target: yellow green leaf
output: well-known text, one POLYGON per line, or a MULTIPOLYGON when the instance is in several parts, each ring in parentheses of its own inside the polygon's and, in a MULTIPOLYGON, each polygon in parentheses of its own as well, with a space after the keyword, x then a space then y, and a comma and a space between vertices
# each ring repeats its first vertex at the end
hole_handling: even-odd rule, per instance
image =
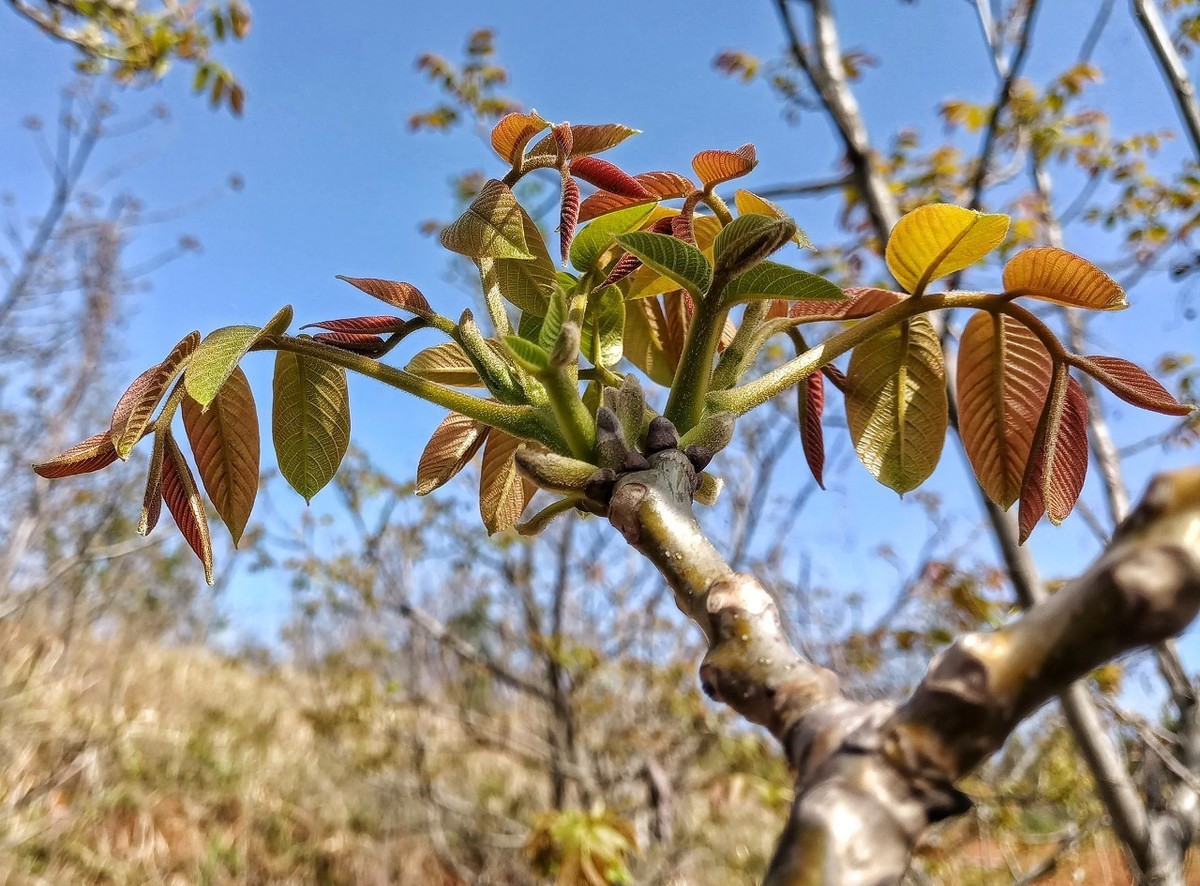
POLYGON ((668 235, 641 231, 623 234, 616 238, 618 243, 660 274, 668 277, 697 297, 702 296, 707 291, 712 279, 712 267, 699 249, 668 235))
POLYGON ((917 487, 931 474, 940 457, 948 422, 944 359, 939 338, 927 318, 919 316, 881 332, 854 349, 847 374, 846 415, 854 445, 862 462, 879 481, 902 494, 917 487))
POLYGON ((487 182, 465 212, 442 232, 440 240, 444 248, 476 260, 485 258, 529 260, 535 257, 529 250, 523 217, 525 213, 507 185, 494 179, 487 182))
POLYGON ((886 263, 898 282, 910 293, 921 293, 929 282, 961 270, 975 263, 1002 243, 1008 230, 1009 218, 1001 214, 985 214, 948 204, 929 204, 904 215, 892 230, 886 249, 886 263))
POLYGON ((321 360, 280 350, 276 356, 274 378, 273 435, 276 454, 281 474, 293 489, 309 500, 333 478, 348 448, 350 431, 350 414, 345 370, 321 360))
POLYGON ((241 360, 259 340, 267 336, 280 334, 286 330, 292 319, 292 308, 286 305, 272 317, 263 328, 242 325, 225 327, 212 332, 201 341, 188 364, 184 379, 185 387, 189 396, 205 408, 212 402, 220 388, 238 366, 241 360))
POLYGON ((112 444, 118 456, 123 459, 127 458, 135 445, 146 432, 155 409, 186 362, 196 353, 200 339, 199 332, 193 332, 180 341, 163 361, 139 375, 119 399, 112 416, 110 430, 112 444))
POLYGON ((1052 247, 1038 247, 1021 251, 1009 261, 1004 270, 1003 283, 1006 291, 1060 304, 1096 310, 1119 310, 1128 306, 1122 287, 1100 269, 1083 258, 1065 250, 1052 247))
POLYGON ((482 387, 483 383, 476 369, 463 349, 457 342, 449 341, 428 348, 417 353, 404 369, 427 380, 456 387, 482 387))
MULTIPOLYGON (((754 214, 763 215, 779 219, 790 218, 789 214, 773 202, 744 189, 740 189, 735 192, 735 206, 740 215, 754 214)), ((801 248, 814 248, 813 243, 803 231, 798 228, 792 238, 801 248)))
POLYGON ((484 448, 480 480, 480 513, 489 535, 504 531, 516 525, 537 488, 519 473, 515 460, 516 453, 525 442, 493 427, 489 433, 484 448))

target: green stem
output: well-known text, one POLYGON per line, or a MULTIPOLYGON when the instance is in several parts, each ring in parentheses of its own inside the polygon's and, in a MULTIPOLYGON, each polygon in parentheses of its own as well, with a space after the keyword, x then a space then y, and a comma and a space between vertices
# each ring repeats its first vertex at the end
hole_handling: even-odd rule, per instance
POLYGON ((752 382, 727 390, 714 392, 708 396, 708 406, 714 411, 729 411, 741 416, 796 384, 812 373, 885 329, 917 315, 948 308, 977 308, 987 310, 1002 310, 1007 301, 1004 297, 992 294, 952 292, 908 298, 865 319, 752 382))
POLYGON ((711 388, 722 391, 736 383, 747 367, 743 365, 760 328, 771 306, 771 299, 754 299, 747 304, 741 323, 733 339, 722 353, 712 377, 711 388))
POLYGON ((540 377, 546 391, 556 424, 573 456, 584 461, 593 461, 595 446, 595 432, 594 421, 580 395, 577 382, 572 379, 571 375, 562 369, 552 367, 540 377))
POLYGON ((698 423, 703 414, 713 372, 713 361, 729 309, 722 301, 725 280, 714 280, 709 292, 697 303, 695 315, 688 331, 680 361, 664 413, 682 435, 698 423))
POLYGON ((339 349, 309 338, 280 335, 262 339, 252 350, 282 350, 325 361, 373 379, 521 438, 535 440, 554 447, 558 440, 538 420, 534 409, 529 406, 505 405, 473 396, 424 379, 414 374, 379 362, 368 357, 339 349))
POLYGON ((727 225, 733 221, 733 216, 724 200, 712 190, 706 190, 702 197, 703 200, 720 220, 723 226, 727 225))

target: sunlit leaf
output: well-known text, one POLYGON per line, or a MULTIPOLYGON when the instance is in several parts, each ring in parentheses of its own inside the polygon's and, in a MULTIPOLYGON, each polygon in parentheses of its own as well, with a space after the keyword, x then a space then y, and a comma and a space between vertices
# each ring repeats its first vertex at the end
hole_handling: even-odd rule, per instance
POLYGON ((169 431, 163 431, 164 450, 161 492, 168 509, 185 540, 202 563, 207 583, 213 584, 213 564, 210 532, 203 502, 190 469, 181 451, 169 431))
POLYGON ((891 291, 871 288, 852 288, 844 291, 845 298, 838 300, 799 300, 792 303, 788 310, 788 317, 809 322, 862 319, 896 304, 908 296, 891 291))
POLYGON ((1048 512, 1052 522, 1057 526, 1070 514, 1082 491, 1086 476, 1089 452, 1087 436, 1087 402, 1083 390, 1064 368, 1060 368, 1054 380, 1050 397, 1045 406, 1021 489, 1019 511, 1019 541, 1024 543, 1043 514, 1048 512))
POLYGON ((41 477, 51 479, 80 475, 100 470, 112 464, 118 457, 111 438, 111 432, 107 430, 78 443, 51 459, 33 464, 33 470, 41 477))
POLYGON ((657 171, 637 175, 633 178, 646 190, 648 197, 628 197, 601 190, 584 200, 581 205, 579 219, 581 223, 606 214, 635 205, 687 196, 695 190, 695 185, 684 176, 671 172, 657 171))
POLYGON ((156 526, 161 515, 162 497, 162 486, 166 446, 166 440, 170 431, 164 428, 154 434, 154 443, 147 473, 147 480, 144 493, 142 510, 139 518, 138 533, 146 537, 156 526))
POLYGON ((675 372, 675 363, 667 354, 664 347, 665 320, 659 300, 651 298, 634 301, 627 304, 624 339, 623 344, 625 357, 656 383, 668 387, 672 384, 675 372))
POLYGON ((273 436, 278 465, 285 480, 308 501, 333 478, 348 448, 350 432, 350 413, 345 371, 325 361, 280 350, 276 355, 274 378, 273 436))
POLYGON ((889 269, 901 285, 909 292, 920 292, 931 281, 961 270, 975 263, 1002 243, 1008 230, 1009 218, 1001 214, 984 214, 948 204, 928 204, 908 213, 894 227, 887 243, 886 260, 889 269))
POLYGON ((624 297, 616 286, 602 288, 589 301, 582 331, 581 352, 596 365, 610 367, 617 365, 623 356, 623 343, 626 307, 624 297))
POLYGON ((568 175, 564 175, 562 181, 562 191, 559 226, 561 259, 564 265, 567 263, 579 216, 580 194, 578 184, 568 175))
POLYGON ((945 371, 941 342, 928 319, 920 315, 873 336, 853 350, 847 377, 846 406, 847 420, 857 453, 867 468, 880 482, 903 494, 917 487, 932 473, 939 459, 948 423, 945 371))
POLYGON ((401 317, 379 315, 329 320, 306 324, 301 329, 317 328, 335 332, 365 334, 393 333, 406 330, 410 322, 401 317))
POLYGON ((439 344, 418 352, 406 366, 405 370, 424 379, 455 387, 482 387, 483 383, 476 369, 458 342, 450 341, 439 344))
MULTIPOLYGON (((739 215, 758 214, 780 219, 791 218, 789 214, 776 204, 749 191, 739 189, 735 193, 735 204, 739 215)), ((805 233, 798 228, 792 238, 799 247, 813 249, 814 245, 805 233)))
POLYGON ((616 239, 621 246, 641 259, 643 263, 669 278, 698 297, 707 292, 712 279, 712 267, 699 249, 667 235, 638 231, 620 235, 616 239))
POLYGON ((510 113, 501 118, 493 128, 491 135, 491 145, 498 155, 507 162, 512 163, 523 153, 525 147, 533 136, 546 128, 550 124, 534 111, 527 113, 510 113))
POLYGON ((454 222, 442 231, 440 241, 445 248, 475 260, 487 258, 528 260, 535 257, 529 250, 523 219, 524 211, 507 185, 494 179, 488 181, 464 213, 454 222))
POLYGON ((1129 361, 1109 356, 1092 356, 1087 358, 1089 365, 1083 367, 1094 378, 1123 400, 1144 409, 1169 415, 1188 416, 1195 407, 1180 402, 1144 370, 1129 361))
POLYGON ((1047 350, 1028 327, 1013 318, 980 311, 971 317, 960 337, 957 366, 959 429, 964 449, 981 486, 990 499, 1003 508, 1008 508, 1019 496, 1041 414, 1049 392, 1053 371, 1053 361, 1047 350))
POLYGON ((717 236, 713 244, 714 264, 714 273, 722 275, 726 279, 734 275, 746 272, 788 242, 795 230, 795 224, 789 219, 780 219, 751 214, 740 216, 725 226, 717 236))
POLYGON ((292 321, 292 307, 285 306, 262 328, 250 326, 231 326, 218 329, 206 336, 192 356, 184 376, 186 392, 202 406, 207 406, 215 397, 221 386, 233 373, 242 359, 259 340, 267 336, 281 334, 292 321))
POLYGON ((235 546, 239 543, 254 505, 259 483, 260 446, 258 416, 252 391, 244 373, 239 367, 219 390, 207 411, 190 398, 185 398, 182 407, 184 425, 203 486, 221 518, 229 530, 235 546))
POLYGON ((550 355, 548 351, 537 344, 516 336, 504 336, 503 341, 517 365, 528 372, 536 374, 545 370, 549 364, 550 355))
POLYGON ((1097 267, 1081 257, 1065 250, 1052 247, 1039 247, 1024 250, 1012 258, 1004 268, 1003 284, 1006 291, 1065 305, 1098 310, 1119 310, 1128 306, 1123 289, 1110 277, 1097 267))
POLYGON ((385 280, 377 278, 357 278, 340 275, 336 278, 349 283, 365 293, 374 297, 390 305, 423 317, 429 317, 434 313, 426 298, 416 286, 406 282, 385 280))
POLYGON ((825 396, 824 376, 819 371, 812 373, 797 386, 798 420, 803 451, 809 468, 818 485, 824 490, 823 475, 825 456, 823 429, 821 421, 824 410, 825 396))
POLYGON ((110 429, 112 442, 117 455, 123 459, 127 458, 136 443, 144 436, 155 410, 183 366, 197 352, 200 336, 198 332, 193 332, 180 341, 163 361, 139 375, 119 399, 112 416, 110 429))
POLYGON ((620 196, 641 199, 652 195, 632 176, 608 161, 593 157, 581 157, 572 161, 569 167, 571 174, 603 190, 620 196))
MULTIPOLYGON (((576 124, 570 126, 572 143, 571 150, 572 157, 579 157, 603 152, 613 147, 641 131, 618 124, 576 124)), ((552 156, 556 153, 556 147, 552 136, 547 135, 529 150, 529 157, 552 156)))
POLYGON ((723 293, 724 300, 730 304, 757 299, 812 300, 837 303, 849 301, 848 296, 835 284, 818 275, 777 263, 764 261, 749 270, 736 276, 726 287, 723 293))
POLYGON ((502 431, 493 428, 488 435, 485 445, 480 472, 480 513, 489 535, 504 531, 516 525, 537 488, 517 471, 515 455, 524 442, 502 431))
POLYGON ((756 167, 758 161, 754 145, 747 143, 734 151, 708 150, 696 154, 692 161, 693 168, 704 187, 708 188, 748 174, 756 167))
POLYGON ((613 246, 615 236, 638 228, 654 209, 652 205, 639 205, 608 214, 591 222, 580 230, 571 246, 570 255, 571 265, 581 272, 592 270, 598 259, 613 246))
POLYGON ((416 495, 425 495, 440 487, 460 472, 483 444, 490 430, 486 425, 457 413, 451 412, 441 422, 424 448, 417 469, 416 495))
POLYGON ((491 297, 496 294, 522 310, 541 316, 545 313, 549 298, 557 281, 557 268, 546 247, 538 226, 523 208, 517 205, 516 210, 523 228, 526 247, 531 254, 531 258, 524 260, 510 258, 482 258, 477 261, 484 290, 491 297))
POLYGON ((560 288, 556 288, 538 332, 536 343, 545 351, 549 352, 554 346, 558 339, 567 311, 567 298, 565 292, 560 288))

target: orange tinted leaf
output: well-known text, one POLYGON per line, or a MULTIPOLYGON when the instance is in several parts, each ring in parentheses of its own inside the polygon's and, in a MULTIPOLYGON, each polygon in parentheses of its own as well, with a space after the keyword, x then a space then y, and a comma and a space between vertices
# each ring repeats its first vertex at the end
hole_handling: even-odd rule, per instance
MULTIPOLYGON (((604 124, 600 125, 579 124, 570 126, 571 134, 571 154, 576 157, 600 153, 613 147, 641 131, 618 124, 604 124)), ((529 157, 550 156, 556 154, 556 145, 552 135, 541 139, 529 152, 529 157)))
POLYGON ((886 290, 870 288, 851 288, 844 290, 848 298, 844 300, 820 299, 808 299, 792 302, 788 311, 788 316, 794 319, 802 319, 806 322, 861 319, 893 306, 908 296, 904 294, 886 290))
POLYGON ((658 298, 645 298, 627 303, 625 322, 624 355, 651 379, 661 385, 671 386, 674 375, 674 363, 668 355, 664 346, 666 320, 658 298))
POLYGON ((1021 489, 1019 513, 1019 541, 1024 543, 1043 514, 1048 512, 1052 522, 1058 525, 1069 515, 1082 491, 1088 466, 1087 403, 1082 387, 1062 368, 1056 377, 1050 398, 1045 407, 1021 489))
POLYGON ((536 487, 519 473, 515 460, 516 453, 525 442, 493 427, 488 435, 484 449, 480 481, 480 512, 485 526, 490 534, 504 531, 515 526, 529 501, 536 491, 536 487))
POLYGON ((162 496, 162 483, 166 432, 155 433, 152 453, 147 473, 147 480, 139 522, 138 533, 143 536, 147 535, 155 528, 161 514, 162 496))
POLYGON ((747 143, 734 151, 712 150, 703 151, 695 155, 692 161, 693 168, 704 187, 709 188, 745 175, 752 171, 758 163, 754 145, 747 143))
POLYGON ((554 140, 557 155, 560 159, 560 162, 571 156, 574 142, 572 129, 569 123, 561 123, 553 126, 551 134, 554 140))
POLYGON ((570 173, 602 190, 621 196, 639 199, 651 197, 644 186, 633 177, 608 161, 593 157, 580 157, 570 163, 570 173))
POLYGON ((639 174, 633 178, 647 193, 647 197, 637 197, 623 196, 605 191, 597 192, 583 201, 580 208, 579 222, 585 222, 602 215, 631 206, 668 199, 683 197, 695 190, 694 184, 684 176, 671 172, 660 171, 639 174))
POLYGON ((110 429, 114 448, 121 459, 127 458, 134 445, 145 435, 155 409, 166 393, 170 385, 200 342, 200 332, 193 332, 179 342, 164 361, 139 375, 121 397, 113 413, 110 429))
POLYGON ((824 376, 819 372, 813 372, 797 387, 798 417, 802 446, 809 469, 819 486, 824 490, 823 477, 825 454, 821 419, 824 411, 825 393, 824 376))
POLYGON ((1126 295, 1120 285, 1100 269, 1083 258, 1065 250, 1052 247, 1038 247, 1025 250, 1013 257, 1004 268, 1003 283, 1005 290, 1060 304, 1096 310, 1117 310, 1127 307, 1126 295))
POLYGON ((206 410, 189 397, 184 400, 182 408, 184 425, 204 488, 230 533, 235 546, 239 543, 254 504, 259 483, 260 442, 258 417, 252 391, 244 373, 239 367, 229 378, 206 410))
POLYGON ((561 256, 564 266, 567 262, 579 215, 580 203, 580 194, 578 185, 569 175, 564 173, 562 180, 562 192, 559 227, 561 256))
POLYGON ((1048 397, 1053 371, 1053 361, 1046 349, 1029 328, 1010 316, 997 316, 981 311, 973 315, 961 335, 957 362, 959 427, 964 448, 981 486, 992 501, 1007 509, 1019 496, 1043 407, 1048 397))
POLYGON ((431 306, 417 287, 409 283, 372 278, 354 278, 338 274, 338 278, 354 286, 364 292, 393 306, 426 318, 433 314, 431 306))
POLYGON ((207 584, 213 584, 211 539, 205 509, 193 476, 181 451, 169 431, 164 431, 165 452, 163 462, 162 497, 182 535, 203 565, 207 584))
POLYGON ((493 129, 491 135, 491 145, 501 159, 513 164, 523 152, 530 139, 550 124, 532 110, 528 113, 511 113, 500 119, 493 129))
POLYGON ((53 479, 84 474, 103 469, 117 460, 117 455, 112 443, 110 431, 103 431, 73 446, 51 459, 33 465, 34 472, 44 478, 53 479))
POLYGON ((440 424, 427 444, 421 456, 417 471, 416 494, 425 495, 435 490, 459 473, 476 453, 490 432, 490 428, 479 422, 452 411, 440 424))
POLYGON ((1179 402, 1159 382, 1138 366, 1121 358, 1106 356, 1091 356, 1086 359, 1092 365, 1083 367, 1094 378, 1123 400, 1144 409, 1170 415, 1184 416, 1192 413, 1193 407, 1179 402))

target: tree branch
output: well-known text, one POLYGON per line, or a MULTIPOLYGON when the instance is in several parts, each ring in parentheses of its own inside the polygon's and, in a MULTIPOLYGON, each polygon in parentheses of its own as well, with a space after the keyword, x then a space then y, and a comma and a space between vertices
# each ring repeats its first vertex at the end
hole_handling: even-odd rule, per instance
POLYGON ((1200 106, 1197 102, 1196 92, 1183 62, 1175 48, 1155 0, 1133 0, 1132 4, 1135 18, 1170 87, 1179 115, 1188 135, 1194 153, 1200 157, 1200 106))

